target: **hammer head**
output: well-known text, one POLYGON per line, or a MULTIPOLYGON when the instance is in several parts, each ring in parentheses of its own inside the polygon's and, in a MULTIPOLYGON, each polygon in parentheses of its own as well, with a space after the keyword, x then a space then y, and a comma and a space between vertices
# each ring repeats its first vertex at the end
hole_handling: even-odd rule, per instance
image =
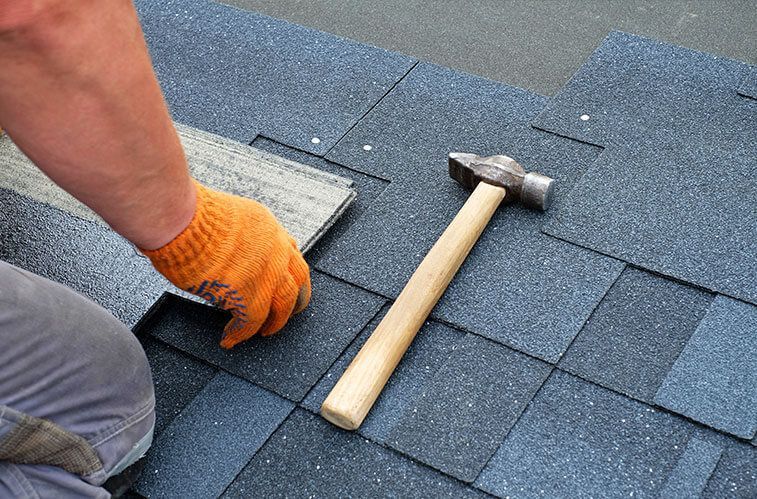
POLYGON ((469 189, 474 189, 480 181, 505 188, 506 192, 505 202, 512 202, 519 201, 526 207, 546 210, 551 203, 554 186, 554 179, 535 172, 526 173, 523 167, 510 157, 502 155, 483 157, 471 153, 451 152, 448 159, 450 176, 469 189))

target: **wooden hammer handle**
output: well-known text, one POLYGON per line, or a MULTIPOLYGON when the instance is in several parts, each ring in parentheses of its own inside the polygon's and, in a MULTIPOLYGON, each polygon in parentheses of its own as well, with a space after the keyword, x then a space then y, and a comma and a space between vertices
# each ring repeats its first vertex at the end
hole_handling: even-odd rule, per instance
POLYGON ((493 214, 505 196, 506 189, 480 182, 454 219, 428 253, 384 318, 358 353, 321 406, 321 416, 343 429, 353 430, 359 427, 417 333, 474 245, 493 214))

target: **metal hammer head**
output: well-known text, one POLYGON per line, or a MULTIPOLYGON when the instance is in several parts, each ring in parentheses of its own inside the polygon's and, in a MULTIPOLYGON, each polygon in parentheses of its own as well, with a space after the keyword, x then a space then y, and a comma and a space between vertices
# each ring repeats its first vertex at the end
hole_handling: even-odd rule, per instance
POLYGON ((474 189, 481 181, 505 188, 506 192, 505 202, 513 202, 518 200, 526 207, 546 210, 551 203, 554 186, 554 179, 535 172, 526 173, 523 167, 510 157, 503 155, 484 157, 469 153, 453 152, 449 154, 449 175, 468 189, 474 189))

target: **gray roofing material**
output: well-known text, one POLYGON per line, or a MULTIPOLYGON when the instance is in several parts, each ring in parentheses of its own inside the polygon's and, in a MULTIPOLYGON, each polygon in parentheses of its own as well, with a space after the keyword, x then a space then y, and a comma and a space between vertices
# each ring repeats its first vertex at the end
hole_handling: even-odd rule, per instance
POLYGON ((602 385, 651 404, 658 389, 707 310, 713 298, 711 294, 628 266, 594 311, 559 363, 561 368, 602 385))
POLYGON ((72 215, 9 190, 0 189, 0 259, 66 285, 93 300, 110 311, 129 326, 133 326, 163 292, 175 288, 154 270, 148 260, 138 254, 130 244, 106 227, 93 221, 83 220, 72 215))
MULTIPOLYGON (((339 217, 355 198, 352 181, 210 133, 180 124, 175 123, 192 176, 209 187, 256 200, 266 205, 295 239, 303 251, 308 250, 339 217)), ((85 219, 105 223, 98 215, 59 187, 40 170, 18 149, 8 136, 0 136, 0 187, 10 189, 85 219)))
POLYGON ((750 66, 748 71, 741 81, 738 88, 738 92, 739 94, 753 99, 757 99, 757 66, 750 66))
POLYGON ((612 33, 533 123, 537 127, 608 148, 583 177, 544 229, 549 233, 639 266, 757 304, 757 212, 753 206, 757 193, 755 162, 757 155, 757 103, 736 93, 750 67, 742 63, 620 32, 612 33))
POLYGON ((288 401, 237 377, 222 372, 217 374, 165 430, 153 444, 136 490, 147 497, 217 497, 244 467, 251 456, 257 451, 291 411, 294 405, 288 401))
POLYGON ((333 245, 344 244, 343 235, 349 226, 355 223, 388 186, 389 181, 373 176, 358 172, 316 156, 291 148, 261 136, 259 136, 251 143, 254 147, 305 165, 309 165, 322 171, 334 174, 353 181, 358 195, 331 228, 320 238, 316 244, 307 251, 306 258, 311 264, 318 261, 333 245))
POLYGON ((757 430, 757 340, 757 307, 725 297, 719 296, 713 303, 666 377, 655 398, 655 402, 667 408, 713 427, 746 439, 753 439, 757 430))
POLYGON ((463 484, 365 439, 358 434, 340 430, 318 416, 301 409, 296 409, 292 414, 268 441, 226 491, 223 497, 311 497, 324 495, 331 497, 485 497, 483 493, 467 488, 463 484))
MULTIPOLYGON (((368 210, 317 263, 317 268, 386 296, 396 296, 417 265, 465 201, 468 193, 447 175, 446 153, 456 150, 488 154, 509 154, 527 167, 559 178, 555 203, 560 203, 567 195, 573 183, 596 156, 597 148, 536 130, 527 125, 545 105, 545 99, 514 88, 428 64, 419 64, 327 155, 328 159, 393 181, 368 210), (371 151, 365 151, 363 145, 372 145, 371 151)), ((574 246, 565 244, 539 232, 546 215, 514 206, 500 209, 436 309, 433 316, 551 362, 556 362, 622 269, 623 263, 574 246)))
POLYGON ((252 141, 258 133, 313 153, 324 155, 352 125, 412 67, 414 60, 399 54, 368 46, 268 17, 238 10, 207 1, 179 0, 162 1, 138 0, 136 4, 157 73, 174 118, 181 122, 246 143, 252 141))
POLYGON ((721 456, 723 450, 720 445, 693 437, 688 441, 684 453, 669 476, 658 496, 665 498, 677 498, 700 497, 721 456))
POLYGON ((707 498, 721 498, 725 497, 752 498, 757 497, 757 459, 757 451, 749 445, 732 441, 724 451, 708 483, 703 495, 707 498))
POLYGON ((547 364, 475 335, 467 335, 407 410, 387 440, 389 445, 448 474, 467 482, 473 482, 553 368, 547 364))
POLYGON ((605 497, 653 496, 666 482, 685 450, 693 426, 678 417, 663 412, 560 371, 556 370, 539 391, 477 480, 476 485, 498 496, 605 497))
POLYGON ((213 377, 216 373, 217 369, 191 357, 150 337, 139 337, 150 364, 155 392, 156 410, 155 436, 157 437, 163 430, 203 388, 213 377))
MULTIPOLYGON (((386 443, 389 435, 402 418, 405 413, 412 408, 424 387, 444 365, 448 358, 465 337, 464 333, 430 320, 421 329, 361 426, 358 433, 378 443, 386 443)), ((302 402, 302 406, 318 414, 321 405, 342 374, 383 317, 388 307, 385 307, 345 351, 302 402)))
POLYGON ((266 338, 256 337, 230 350, 223 350, 218 345, 223 328, 230 318, 226 312, 170 294, 158 306, 151 318, 144 326, 144 331, 169 344, 294 401, 300 401, 343 351, 380 309, 385 300, 368 292, 319 273, 312 273, 312 283, 314 291, 310 307, 303 313, 293 318, 287 326, 286 333, 266 338))

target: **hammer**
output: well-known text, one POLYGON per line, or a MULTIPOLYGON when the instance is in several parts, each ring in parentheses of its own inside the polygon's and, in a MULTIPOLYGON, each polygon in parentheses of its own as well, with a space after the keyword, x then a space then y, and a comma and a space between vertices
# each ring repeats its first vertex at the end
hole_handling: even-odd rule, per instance
POLYGON ((422 261, 388 312, 348 367, 321 406, 321 415, 335 425, 352 431, 359 427, 417 333, 478 239, 498 206, 503 202, 519 201, 528 207, 546 210, 551 202, 554 179, 534 172, 526 173, 523 167, 510 157, 502 155, 483 157, 468 153, 453 152, 448 155, 449 175, 465 187, 474 190, 464 205, 422 261))

